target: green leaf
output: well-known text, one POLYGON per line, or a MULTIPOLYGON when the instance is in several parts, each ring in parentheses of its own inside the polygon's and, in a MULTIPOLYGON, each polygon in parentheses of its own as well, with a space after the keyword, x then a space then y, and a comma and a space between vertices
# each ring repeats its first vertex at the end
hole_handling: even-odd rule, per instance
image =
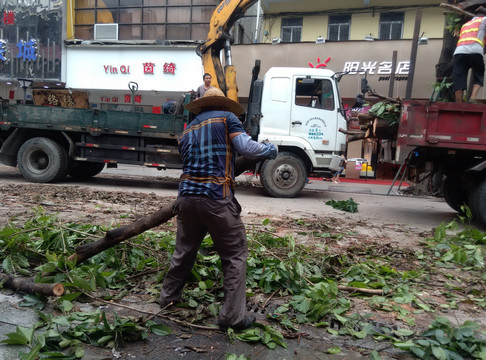
POLYGON ((393 345, 395 347, 404 350, 408 350, 412 347, 416 345, 415 344, 413 341, 410 340, 405 342, 400 341, 394 342, 393 345))
POLYGON ((446 353, 443 348, 434 346, 432 348, 432 352, 435 357, 439 360, 447 360, 447 356, 446 353))
POLYGON ((78 346, 75 351, 74 355, 78 358, 82 358, 84 357, 84 353, 85 353, 83 348, 79 346, 78 346))
POLYGON ((408 337, 414 334, 416 332, 412 331, 414 330, 408 329, 402 328, 404 329, 399 329, 393 332, 397 335, 403 337, 408 337))
POLYGON ((1 341, 3 343, 13 345, 28 345, 31 343, 34 331, 34 325, 30 328, 26 328, 18 326, 17 328, 16 326, 16 332, 12 333, 8 333, 4 335, 8 338, 1 341))
POLYGON ((76 275, 72 274, 71 273, 71 278, 73 281, 74 286, 87 291, 94 291, 97 289, 93 289, 90 282, 76 275))
POLYGON ((6 273, 10 273, 14 272, 14 269, 11 256, 9 255, 4 259, 2 263, 2 267, 5 272, 6 273))
POLYGON ((42 344, 38 342, 31 350, 29 353, 25 354, 20 354, 20 359, 23 360, 36 360, 40 357, 38 357, 40 351, 42 347, 42 344))
POLYGON ((165 336, 171 334, 172 332, 171 328, 165 325, 161 324, 156 324, 152 325, 148 325, 150 330, 153 334, 161 336, 165 336))
POLYGON ((71 311, 72 310, 74 306, 71 301, 63 300, 61 302, 57 304, 57 306, 63 313, 67 313, 71 311))
POLYGON ((374 350, 370 353, 369 360, 381 360, 381 358, 379 354, 376 350, 374 350))
POLYGON ((98 339, 97 343, 101 345, 104 345, 113 339, 113 335, 106 335, 104 336, 99 339, 98 339))
POLYGON ((341 349, 339 347, 335 346, 334 347, 328 348, 327 351, 329 354, 337 354, 341 352, 341 349))

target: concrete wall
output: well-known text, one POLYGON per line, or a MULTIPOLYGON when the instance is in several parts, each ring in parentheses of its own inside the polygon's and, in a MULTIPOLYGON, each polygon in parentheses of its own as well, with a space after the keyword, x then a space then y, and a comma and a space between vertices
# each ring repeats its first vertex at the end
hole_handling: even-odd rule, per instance
POLYGON ((328 13, 347 13, 352 15, 351 24, 350 40, 361 40, 368 34, 372 33, 376 39, 379 35, 379 20, 381 11, 405 11, 403 34, 403 39, 411 39, 413 35, 416 11, 415 5, 424 6, 432 6, 423 8, 421 30, 430 38, 442 38, 443 34, 444 20, 443 9, 439 7, 440 1, 398 1, 382 1, 370 0, 370 6, 363 6, 364 0, 344 0, 337 2, 318 1, 290 1, 270 2, 265 9, 265 22, 264 20, 262 42, 269 43, 274 38, 281 37, 281 18, 301 15, 303 19, 302 41, 314 41, 319 36, 328 39, 328 13))

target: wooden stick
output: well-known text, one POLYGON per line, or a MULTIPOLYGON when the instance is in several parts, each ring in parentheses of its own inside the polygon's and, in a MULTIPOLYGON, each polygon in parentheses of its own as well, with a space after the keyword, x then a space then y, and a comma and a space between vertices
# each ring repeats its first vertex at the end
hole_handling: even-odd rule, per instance
POLYGON ((26 293, 31 294, 37 293, 46 296, 62 296, 64 293, 64 288, 62 284, 58 283, 35 283, 33 278, 26 278, 16 277, 9 275, 4 274, 0 274, 0 281, 4 281, 4 286, 14 290, 26 293))
POLYGON ((354 287, 346 286, 338 286, 338 289, 342 291, 358 292, 375 295, 382 295, 384 294, 383 290, 379 289, 358 288, 354 287))

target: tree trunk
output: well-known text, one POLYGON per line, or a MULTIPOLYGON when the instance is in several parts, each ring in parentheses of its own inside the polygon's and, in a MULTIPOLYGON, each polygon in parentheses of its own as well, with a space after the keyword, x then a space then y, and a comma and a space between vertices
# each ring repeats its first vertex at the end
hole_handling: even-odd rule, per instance
POLYGON ((4 286, 16 291, 20 291, 25 293, 32 294, 36 293, 41 294, 45 296, 60 296, 64 294, 64 288, 62 284, 58 283, 35 283, 33 278, 26 278, 14 277, 10 275, 0 274, 0 281, 4 281, 4 286))
POLYGON ((390 127, 390 121, 386 119, 378 118, 377 117, 373 123, 373 133, 376 138, 381 139, 390 139, 394 138, 397 132, 398 128, 396 127, 394 128, 390 127))

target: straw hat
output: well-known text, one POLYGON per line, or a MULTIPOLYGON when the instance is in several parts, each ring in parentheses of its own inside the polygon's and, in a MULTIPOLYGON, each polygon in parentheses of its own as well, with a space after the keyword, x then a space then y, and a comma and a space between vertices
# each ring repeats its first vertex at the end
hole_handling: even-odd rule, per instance
POLYGON ((238 116, 244 113, 243 107, 238 103, 226 97, 222 91, 218 88, 212 87, 206 91, 202 98, 197 99, 185 105, 185 108, 189 111, 195 114, 198 114, 204 111, 215 110, 219 110, 228 111, 233 113, 238 116))

